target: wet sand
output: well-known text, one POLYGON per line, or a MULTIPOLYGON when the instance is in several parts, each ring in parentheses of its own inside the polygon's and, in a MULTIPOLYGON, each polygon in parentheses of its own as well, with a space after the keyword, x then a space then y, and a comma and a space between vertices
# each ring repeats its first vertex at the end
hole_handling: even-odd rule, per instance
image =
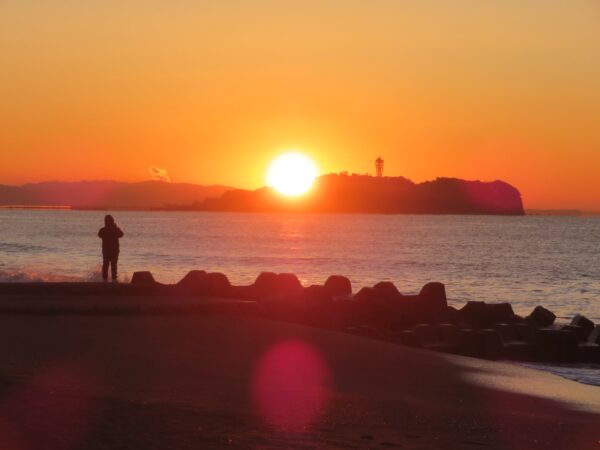
POLYGON ((508 364, 434 353, 319 329, 227 313, 214 315, 214 311, 172 315, 62 314, 58 311, 48 316, 41 309, 35 315, 16 311, 0 315, 0 447, 14 449, 105 449, 330 448, 575 449, 600 448, 600 388, 578 384, 553 375, 508 364))

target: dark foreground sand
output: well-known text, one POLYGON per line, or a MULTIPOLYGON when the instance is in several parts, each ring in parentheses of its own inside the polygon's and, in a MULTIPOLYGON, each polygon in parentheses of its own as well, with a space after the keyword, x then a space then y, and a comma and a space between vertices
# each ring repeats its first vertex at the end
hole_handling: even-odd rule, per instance
POLYGON ((438 354, 312 328, 247 317, 203 315, 183 316, 51 315, 0 314, 0 449, 89 449, 336 448, 473 449, 600 449, 600 388, 582 385, 548 374, 506 364, 438 354))

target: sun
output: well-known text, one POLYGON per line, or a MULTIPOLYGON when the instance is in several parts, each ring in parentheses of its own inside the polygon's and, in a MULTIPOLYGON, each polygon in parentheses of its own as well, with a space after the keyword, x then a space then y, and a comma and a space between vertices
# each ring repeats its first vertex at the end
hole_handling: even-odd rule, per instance
POLYGON ((317 166, 310 158, 303 154, 298 152, 289 152, 281 155, 272 161, 269 167, 267 175, 267 184, 282 194, 288 196, 298 196, 308 191, 312 185, 318 173, 317 166))

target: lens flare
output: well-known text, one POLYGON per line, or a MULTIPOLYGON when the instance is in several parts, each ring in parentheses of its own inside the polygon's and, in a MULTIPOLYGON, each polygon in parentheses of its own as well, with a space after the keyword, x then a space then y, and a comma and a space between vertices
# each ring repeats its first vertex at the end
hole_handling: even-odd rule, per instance
POLYGON ((252 383, 252 395, 255 406, 262 420, 271 426, 279 430, 289 432, 300 432, 304 430, 311 424, 317 421, 326 408, 329 402, 332 382, 332 377, 329 367, 317 351, 301 341, 287 341, 276 345, 265 353, 260 360, 255 370, 252 383))

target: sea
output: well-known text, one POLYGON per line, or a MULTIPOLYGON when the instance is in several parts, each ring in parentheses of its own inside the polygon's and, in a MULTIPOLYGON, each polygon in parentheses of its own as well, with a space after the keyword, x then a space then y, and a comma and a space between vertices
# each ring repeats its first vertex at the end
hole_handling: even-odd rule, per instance
MULTIPOLYGON (((526 315, 538 304, 551 310, 566 324, 577 312, 600 324, 600 217, 415 215, 295 214, 138 211, 107 211, 0 209, 0 282, 53 281, 100 281, 101 249, 97 234, 106 213, 112 214, 126 235, 121 239, 120 280, 127 282, 135 271, 150 270, 159 282, 175 283, 192 269, 224 272, 233 284, 251 284, 261 271, 294 272, 305 285, 323 283, 330 274, 348 275, 355 290, 384 280, 394 282, 402 293, 414 294, 429 280, 445 283, 450 304, 459 307, 468 301, 510 302, 516 313, 526 315)), ((600 370, 592 365, 581 381, 600 385, 600 370)), ((568 375, 570 367, 563 367, 561 375, 575 378, 580 375, 568 375)))

